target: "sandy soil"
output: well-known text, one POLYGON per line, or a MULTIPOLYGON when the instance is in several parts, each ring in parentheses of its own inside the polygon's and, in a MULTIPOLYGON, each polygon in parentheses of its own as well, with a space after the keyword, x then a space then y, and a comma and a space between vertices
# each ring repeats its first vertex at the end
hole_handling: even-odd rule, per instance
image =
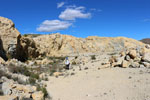
MULTIPOLYGON (((75 75, 61 76, 57 78, 53 77, 49 77, 49 81, 47 82, 47 86, 48 92, 51 96, 53 100, 150 100, 150 69, 142 68, 108 68, 104 69, 99 69, 101 70, 95 69, 91 69, 79 71, 77 73, 75 70, 75 75)), ((72 73, 74 71, 68 71, 68 73, 72 73)))

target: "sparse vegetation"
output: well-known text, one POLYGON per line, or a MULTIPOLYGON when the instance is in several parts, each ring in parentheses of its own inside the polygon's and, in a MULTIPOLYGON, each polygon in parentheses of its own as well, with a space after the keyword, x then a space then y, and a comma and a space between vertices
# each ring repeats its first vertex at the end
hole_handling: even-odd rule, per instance
POLYGON ((36 37, 40 36, 42 34, 25 34, 22 36, 27 37, 29 36, 33 38, 36 37))
POLYGON ((65 60, 66 57, 48 57, 48 59, 53 60, 65 60))
POLYGON ((77 57, 79 56, 75 56, 75 59, 79 58, 77 57))
POLYGON ((35 85, 34 84, 36 83, 36 79, 35 79, 31 77, 29 79, 29 84, 35 85))
POLYGON ((76 65, 77 64, 74 60, 72 63, 72 65, 76 65))
POLYGON ((96 56, 94 55, 92 55, 91 58, 91 60, 96 60, 96 56))
POLYGON ((48 95, 48 93, 45 87, 41 87, 38 83, 37 87, 37 91, 42 91, 44 95, 45 99, 48 95))

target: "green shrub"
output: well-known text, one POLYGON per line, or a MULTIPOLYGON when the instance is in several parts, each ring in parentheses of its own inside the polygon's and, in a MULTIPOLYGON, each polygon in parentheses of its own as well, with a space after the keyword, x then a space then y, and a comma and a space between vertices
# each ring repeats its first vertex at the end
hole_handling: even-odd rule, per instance
POLYGON ((55 59, 61 60, 65 60, 66 57, 48 57, 48 59, 53 60, 57 60, 55 59))
POLYGON ((77 57, 79 56, 75 56, 75 59, 79 58, 77 57))
POLYGON ((92 55, 91 58, 92 60, 96 60, 96 59, 95 55, 92 55))
POLYGON ((74 60, 72 63, 72 65, 76 65, 77 64, 74 60))
POLYGON ((29 84, 35 85, 34 84, 36 83, 36 79, 35 79, 31 77, 29 77, 29 84))
POLYGON ((32 73, 31 72, 30 77, 37 79, 39 79, 39 74, 32 73))
POLYGON ((42 91, 44 95, 45 98, 48 97, 48 93, 45 87, 41 87, 38 83, 37 87, 37 91, 42 91))

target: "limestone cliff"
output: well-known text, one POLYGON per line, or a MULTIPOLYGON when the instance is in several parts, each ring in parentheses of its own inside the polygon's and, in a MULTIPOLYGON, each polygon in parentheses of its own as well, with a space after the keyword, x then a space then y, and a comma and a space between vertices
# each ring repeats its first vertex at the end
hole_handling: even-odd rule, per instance
POLYGON ((55 33, 57 34, 45 35, 38 36, 34 38, 33 38, 36 43, 37 45, 38 43, 38 48, 40 49, 40 53, 46 54, 48 56, 59 56, 63 55, 63 56, 75 54, 86 53, 91 53, 108 52, 115 52, 125 50, 131 48, 137 48, 137 49, 145 47, 145 46, 146 45, 141 42, 137 41, 133 39, 122 37, 111 38, 109 37, 102 37, 92 36, 85 38, 77 38, 72 36, 59 34, 60 33, 55 33))

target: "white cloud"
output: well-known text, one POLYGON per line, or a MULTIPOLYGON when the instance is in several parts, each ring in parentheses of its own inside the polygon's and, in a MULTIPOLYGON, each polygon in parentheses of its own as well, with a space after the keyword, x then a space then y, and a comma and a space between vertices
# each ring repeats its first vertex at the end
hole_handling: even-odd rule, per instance
POLYGON ((62 8, 60 7, 64 6, 65 2, 59 2, 61 3, 57 3, 57 8, 62 8))
POLYGON ((85 7, 81 6, 79 7, 73 6, 69 6, 71 7, 68 7, 62 12, 61 13, 59 16, 60 19, 67 20, 75 20, 77 18, 90 18, 91 17, 91 13, 85 13, 85 7))
POLYGON ((44 32, 50 32, 59 30, 63 30, 66 29, 72 25, 72 23, 66 21, 54 20, 45 20, 37 29, 37 31, 44 32))

